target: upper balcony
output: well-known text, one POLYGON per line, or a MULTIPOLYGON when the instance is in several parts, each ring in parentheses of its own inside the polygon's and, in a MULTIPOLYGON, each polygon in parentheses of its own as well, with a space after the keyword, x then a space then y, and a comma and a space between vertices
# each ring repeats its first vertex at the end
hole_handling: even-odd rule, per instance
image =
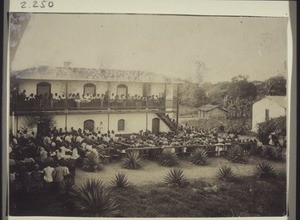
POLYGON ((50 99, 35 99, 21 100, 11 101, 11 108, 15 113, 20 114, 27 112, 52 111, 61 112, 67 110, 74 110, 72 111, 81 110, 111 110, 113 111, 128 110, 132 111, 133 110, 139 111, 148 109, 153 110, 165 111, 168 109, 176 109, 176 100, 152 99, 135 99, 113 100, 106 100, 100 99, 94 98, 96 99, 62 99, 58 100, 50 99))

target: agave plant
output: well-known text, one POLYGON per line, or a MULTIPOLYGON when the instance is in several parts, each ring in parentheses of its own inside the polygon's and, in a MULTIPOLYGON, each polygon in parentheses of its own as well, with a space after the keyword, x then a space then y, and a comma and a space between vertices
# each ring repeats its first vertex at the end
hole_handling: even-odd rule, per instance
POLYGON ((94 153, 90 153, 87 157, 83 159, 82 164, 82 168, 87 171, 92 172, 97 172, 101 170, 102 170, 102 164, 100 160, 99 156, 98 156, 94 153))
POLYGON ((172 168, 167 174, 164 178, 166 184, 172 186, 177 186, 181 187, 185 186, 188 182, 187 178, 184 176, 183 171, 182 169, 178 168, 172 168))
POLYGON ((67 178, 62 182, 61 187, 61 193, 67 194, 71 194, 70 193, 74 188, 75 186, 75 182, 73 178, 67 178))
POLYGON ((253 173, 253 174, 259 178, 264 179, 269 179, 274 178, 276 177, 276 173, 273 167, 273 166, 268 163, 264 162, 263 162, 259 164, 254 168, 253 173))
POLYGON ((128 178, 124 175, 126 174, 121 173, 117 173, 115 176, 115 180, 114 178, 111 182, 111 185, 115 188, 123 188, 128 186, 129 185, 128 180, 128 178))
POLYGON ((101 180, 89 179, 80 187, 75 188, 70 192, 72 204, 75 210, 80 214, 84 216, 103 217, 111 217, 115 216, 119 214, 118 205, 115 199, 109 190, 106 188, 101 180))
POLYGON ((141 158, 138 151, 131 151, 133 152, 128 152, 126 157, 125 157, 123 162, 122 167, 129 169, 139 169, 141 166, 139 162, 141 159, 141 158))
POLYGON ((217 172, 217 178, 221 180, 230 181, 234 180, 235 178, 236 180, 236 174, 233 172, 231 167, 227 167, 226 165, 221 167, 220 167, 217 172))
POLYGON ((195 149, 191 156, 191 159, 194 164, 199 165, 205 165, 207 162, 207 156, 208 158, 207 151, 205 149, 201 149, 197 148, 198 149, 195 149))
POLYGON ((262 156, 269 160, 272 160, 277 159, 278 156, 276 150, 275 151, 274 147, 270 146, 264 146, 262 149, 262 156))
POLYGON ((164 149, 164 150, 160 156, 159 159, 159 164, 165 166, 170 167, 179 165, 178 164, 178 158, 176 153, 172 152, 172 150, 170 149, 164 149))
POLYGON ((242 148, 240 145, 235 145, 230 148, 229 147, 227 158, 229 161, 237 163, 244 163, 246 162, 246 158, 242 148))

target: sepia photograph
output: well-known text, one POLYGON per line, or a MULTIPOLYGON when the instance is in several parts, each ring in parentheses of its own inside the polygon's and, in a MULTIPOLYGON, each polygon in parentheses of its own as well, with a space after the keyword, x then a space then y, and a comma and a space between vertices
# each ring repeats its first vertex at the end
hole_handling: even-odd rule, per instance
POLYGON ((9 142, 8 150, 9 176, 8 204, 10 216, 114 217, 245 217, 286 216, 288 212, 287 205, 287 179, 289 156, 289 147, 287 117, 289 113, 288 103, 289 97, 287 17, 253 16, 205 16, 195 15, 96 13, 92 14, 76 13, 32 13, 10 12, 9 17, 9 142))

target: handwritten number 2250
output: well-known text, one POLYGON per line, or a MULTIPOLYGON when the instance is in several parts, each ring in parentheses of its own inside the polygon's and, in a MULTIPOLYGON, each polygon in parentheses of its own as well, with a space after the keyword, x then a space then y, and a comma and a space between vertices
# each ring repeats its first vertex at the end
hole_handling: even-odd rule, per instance
MULTIPOLYGON (((35 8, 43 8, 47 7, 51 8, 55 5, 54 4, 52 1, 46 2, 48 1, 42 1, 39 5, 37 1, 33 1, 33 3, 32 7, 35 8)), ((26 8, 26 3, 28 3, 24 1, 24 2, 19 3, 21 4, 21 8, 26 8)))

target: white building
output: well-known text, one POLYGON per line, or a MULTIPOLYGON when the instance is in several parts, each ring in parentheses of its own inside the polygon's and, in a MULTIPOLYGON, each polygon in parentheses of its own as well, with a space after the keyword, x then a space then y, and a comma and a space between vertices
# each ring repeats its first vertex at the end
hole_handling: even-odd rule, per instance
MULTIPOLYGON (((73 68, 66 63, 64 67, 49 67, 43 66, 14 72, 18 86, 16 94, 19 94, 14 103, 11 103, 11 128, 14 134, 17 130, 24 128, 24 121, 28 115, 34 116, 44 112, 51 113, 54 117, 56 128, 79 129, 100 130, 104 132, 113 130, 117 133, 123 134, 149 130, 153 132, 161 131, 165 132, 176 129, 176 123, 170 121, 177 118, 177 97, 178 81, 151 73, 135 71, 128 71, 101 69, 73 68)), ((38 129, 38 126, 32 130, 38 129)))
POLYGON ((285 116, 286 114, 287 103, 286 102, 286 96, 267 96, 265 97, 259 101, 255 102, 252 107, 252 131, 257 131, 258 129, 258 123, 264 122, 272 118, 275 118, 281 116, 285 116))

